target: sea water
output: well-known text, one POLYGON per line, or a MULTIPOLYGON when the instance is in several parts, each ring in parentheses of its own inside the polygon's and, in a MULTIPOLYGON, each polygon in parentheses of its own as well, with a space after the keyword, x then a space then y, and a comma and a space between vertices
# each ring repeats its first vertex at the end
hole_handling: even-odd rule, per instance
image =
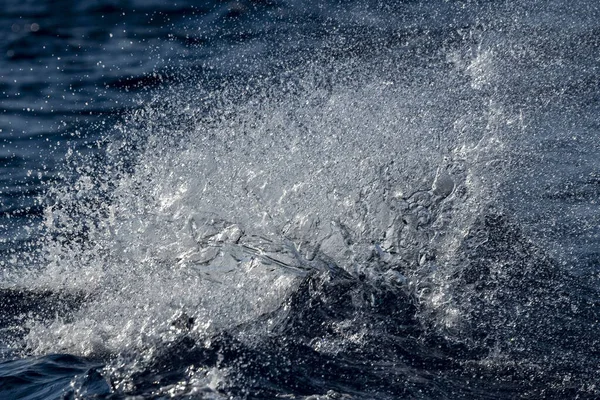
POLYGON ((388 2, 364 1, 313 2, 269 1, 156 3, 99 1, 22 3, 8 1, 0 15, 4 23, 0 87, 3 95, 1 166, 0 394, 6 398, 377 398, 595 398, 599 396, 598 246, 600 38, 596 3, 477 1, 388 2))

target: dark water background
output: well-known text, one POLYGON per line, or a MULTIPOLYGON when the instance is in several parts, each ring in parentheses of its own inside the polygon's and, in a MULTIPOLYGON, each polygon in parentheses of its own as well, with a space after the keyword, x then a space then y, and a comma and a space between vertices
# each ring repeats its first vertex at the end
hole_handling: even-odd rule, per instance
POLYGON ((397 1, 174 1, 2 1, 0 5, 0 242, 0 397, 5 398, 299 398, 598 398, 600 394, 600 271, 600 7, 593 1, 397 1), (216 246, 242 264, 250 257, 270 266, 265 278, 279 268, 293 275, 284 290, 260 277, 220 278, 222 264, 176 246, 151 252, 170 239, 164 227, 188 210, 202 214, 184 218, 199 244, 203 225, 222 233, 216 246), (211 268, 194 292, 194 279, 172 271, 188 258, 211 268), (244 197, 224 184, 243 182, 236 171, 253 167, 263 186, 244 179, 244 197), (312 188, 280 210, 278 206, 297 181, 312 188), (200 193, 205 180, 216 188, 200 206, 183 193, 200 193), (202 304, 202 312, 190 308, 193 296, 213 298, 218 307, 202 304), (316 216, 306 229, 286 226, 304 214, 316 216), (355 193, 353 184, 360 188, 355 210, 336 212, 355 193), (452 181, 451 193, 431 182, 446 173, 452 181), (274 228, 257 215, 262 206, 272 214, 274 228), (379 232, 400 223, 405 236, 379 232), (301 175, 323 160, 325 173, 301 175), (162 187, 174 200, 151 191, 162 187), (296 147, 288 145, 291 137, 302 137, 296 147), (278 247, 271 229, 283 237, 278 247), (303 243, 289 251, 288 242, 303 243), (239 225, 244 233, 232 240, 239 225), (402 195, 389 194, 402 185, 402 195))

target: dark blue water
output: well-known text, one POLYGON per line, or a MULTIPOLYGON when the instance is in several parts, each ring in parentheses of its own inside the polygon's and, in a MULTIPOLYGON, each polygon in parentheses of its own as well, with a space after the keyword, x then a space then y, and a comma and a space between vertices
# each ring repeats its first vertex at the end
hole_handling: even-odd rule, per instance
POLYGON ((9 399, 84 398, 291 398, 316 399, 599 398, 600 363, 600 10, 596 2, 468 1, 179 1, 170 5, 151 1, 4 1, 0 8, 0 397, 9 399))

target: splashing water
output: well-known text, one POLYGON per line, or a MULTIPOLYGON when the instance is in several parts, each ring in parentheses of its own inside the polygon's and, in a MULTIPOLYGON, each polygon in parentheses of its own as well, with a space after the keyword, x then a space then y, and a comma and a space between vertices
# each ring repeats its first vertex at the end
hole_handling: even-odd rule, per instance
POLYGON ((45 267, 19 279, 26 287, 82 293, 87 301, 74 319, 32 324, 27 343, 35 353, 66 352, 85 355, 151 347, 170 330, 171 321, 184 311, 198 322, 194 327, 198 335, 253 319, 278 305, 296 280, 312 270, 333 271, 407 286, 452 255, 453 237, 470 224, 469 214, 479 207, 484 190, 477 176, 483 158, 499 157, 489 150, 495 139, 486 131, 468 132, 451 128, 453 120, 470 117, 464 108, 449 109, 454 97, 440 99, 439 93, 449 90, 444 83, 397 83, 360 71, 344 71, 354 80, 337 82, 316 66, 309 71, 277 86, 245 88, 235 84, 218 93, 181 93, 181 87, 170 89, 170 101, 153 101, 137 111, 121 126, 123 141, 110 143, 107 153, 116 160, 131 147, 131 137, 144 137, 144 145, 131 174, 81 175, 70 189, 58 193, 59 204, 47 208, 46 225, 52 238, 44 248, 45 267), (221 103, 218 109, 207 110, 205 96, 217 97, 221 103), (88 198, 95 192, 105 193, 103 186, 114 188, 107 197, 88 198), (78 239, 65 241, 67 234, 78 239))
MULTIPOLYGON (((39 251, 28 256, 36 261, 17 273, 8 273, 2 288, 29 293, 28 303, 47 302, 46 308, 22 316, 24 329, 12 344, 30 355, 64 353, 108 360, 103 375, 115 393, 136 393, 138 380, 162 362, 179 371, 176 379, 159 378, 158 395, 247 395, 255 383, 266 397, 289 389, 277 373, 260 369, 294 355, 302 361, 348 355, 369 374, 378 368, 396 379, 407 379, 405 394, 415 395, 435 373, 431 369, 448 370, 451 381, 462 371, 495 374, 504 367, 516 376, 562 374, 564 364, 576 371, 577 348, 569 348, 555 358, 547 356, 548 370, 539 361, 560 334, 577 342, 578 333, 562 327, 563 319, 594 315, 596 304, 565 294, 580 284, 558 272, 555 262, 503 216, 503 192, 515 166, 511 158, 524 130, 523 111, 511 103, 513 93, 492 88, 507 75, 506 60, 498 58, 498 45, 478 46, 430 49, 430 62, 415 68, 409 57, 376 53, 370 61, 353 57, 322 61, 318 56, 281 72, 231 80, 219 87, 196 76, 162 90, 115 125, 111 138, 98 143, 105 153, 99 162, 69 154, 75 169, 72 185, 51 188, 44 214, 45 229, 39 251), (378 340, 397 351, 383 356, 378 348, 378 340), (411 345, 418 349, 411 355, 404 354, 411 345), (272 358, 266 357, 271 345, 275 350, 272 358), (554 308, 561 316, 549 318, 554 308)), ((322 376, 341 374, 334 394, 362 395, 341 373, 356 374, 350 363, 321 370, 322 376)), ((309 381, 305 390, 292 385, 301 395, 328 388, 325 383, 309 381)), ((367 382, 384 397, 401 394, 396 389, 367 382)), ((467 384, 465 393, 478 394, 482 384, 467 384)), ((424 395, 438 396, 435 382, 424 395)))

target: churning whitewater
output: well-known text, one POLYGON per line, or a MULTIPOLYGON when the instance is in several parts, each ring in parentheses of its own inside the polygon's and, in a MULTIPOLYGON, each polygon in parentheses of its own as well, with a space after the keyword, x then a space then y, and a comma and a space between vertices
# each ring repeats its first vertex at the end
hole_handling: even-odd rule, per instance
MULTIPOLYGON (((93 153, 68 148, 62 180, 46 189, 37 245, 20 253, 14 267, 4 269, 0 288, 3 364, 1 389, 16 396, 42 396, 50 385, 61 389, 50 396, 70 398, 300 398, 304 399, 489 398, 594 398, 599 396, 600 339, 597 264, 577 262, 590 255, 551 229, 559 209, 531 200, 569 181, 558 172, 545 188, 538 178, 540 172, 563 168, 555 146, 579 134, 580 154, 597 149, 598 103, 582 99, 599 93, 587 87, 600 60, 591 58, 599 43, 591 33, 597 26, 583 20, 580 30, 555 30, 556 13, 532 20, 528 10, 505 6, 494 9, 464 2, 478 17, 457 25, 441 17, 415 21, 417 28, 398 29, 383 14, 361 22, 363 29, 332 28, 311 55, 299 50, 273 51, 260 60, 246 59, 248 73, 222 78, 190 70, 181 71, 128 112, 95 142, 93 153), (46 376, 45 385, 19 388, 19 364, 30 361, 24 370, 46 376), (376 25, 381 37, 375 39, 369 24, 376 25), (565 110, 580 114, 575 123, 565 110)), ((575 211, 564 215, 563 225, 589 226, 589 237, 593 224, 575 211)), ((459 10, 447 5, 448 20, 459 10)))

